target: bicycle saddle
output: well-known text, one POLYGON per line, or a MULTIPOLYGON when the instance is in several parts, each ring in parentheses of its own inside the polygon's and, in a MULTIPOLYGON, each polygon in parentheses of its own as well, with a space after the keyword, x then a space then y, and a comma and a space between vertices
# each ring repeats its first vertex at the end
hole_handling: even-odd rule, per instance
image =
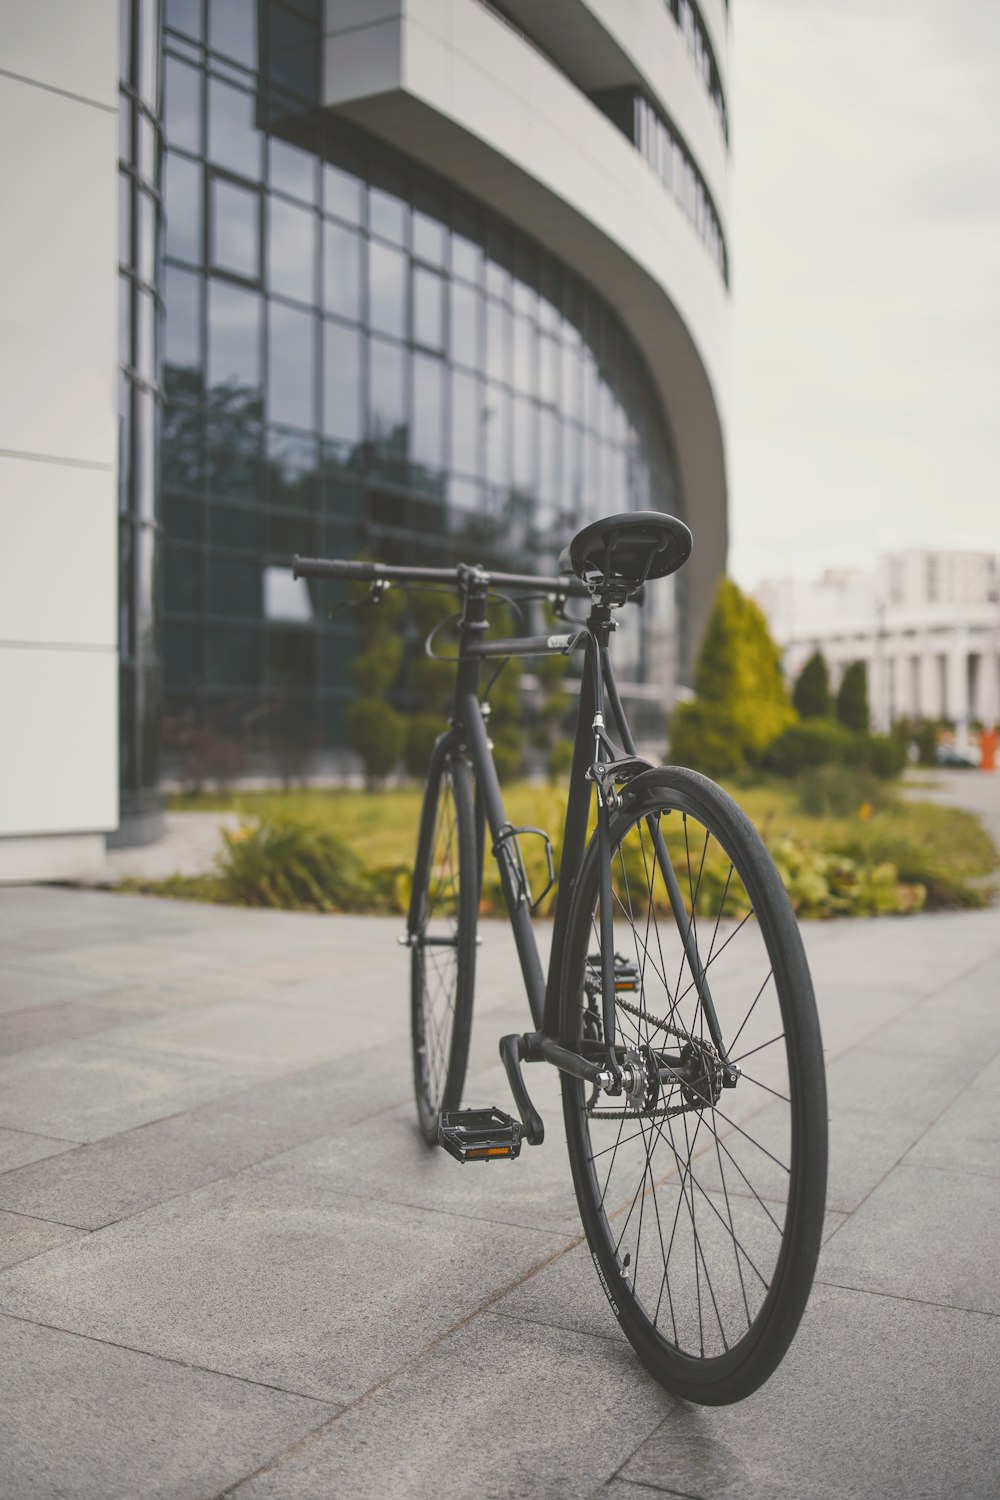
POLYGON ((656 511, 637 511, 609 516, 590 523, 578 533, 560 555, 558 566, 561 572, 574 574, 586 583, 593 593, 611 590, 626 597, 648 580, 664 577, 676 571, 687 561, 692 548, 692 534, 684 523, 668 514, 656 511))

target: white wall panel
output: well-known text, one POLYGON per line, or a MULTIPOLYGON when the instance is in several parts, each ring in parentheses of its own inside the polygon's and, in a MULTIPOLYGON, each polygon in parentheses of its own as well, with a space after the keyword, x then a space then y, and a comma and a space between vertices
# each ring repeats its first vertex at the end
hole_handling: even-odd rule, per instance
POLYGON ((117 155, 115 114, 0 75, 0 203, 3 207, 3 231, 0 241, 0 450, 32 453, 110 465, 115 449, 117 155))
POLYGON ((49 88, 58 88, 112 108, 117 109, 118 5, 115 0, 17 0, 0 0, 0 64, 6 72, 18 74, 49 88))
POLYGON ((28 646, 0 647, 0 698, 4 711, 4 728, 0 744, 0 829, 6 836, 93 831, 117 827, 118 799, 117 770, 117 653, 112 649, 70 651, 28 646))

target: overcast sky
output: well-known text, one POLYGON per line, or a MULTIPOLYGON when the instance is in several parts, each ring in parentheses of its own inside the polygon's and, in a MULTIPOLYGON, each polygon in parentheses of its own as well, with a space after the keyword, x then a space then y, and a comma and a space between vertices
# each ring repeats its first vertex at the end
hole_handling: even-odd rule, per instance
POLYGON ((813 577, 827 565, 867 565, 878 551, 909 546, 1000 548, 1000 0, 734 0, 732 63, 733 168, 730 235, 734 298, 729 401, 730 571, 745 588, 768 576, 813 577))

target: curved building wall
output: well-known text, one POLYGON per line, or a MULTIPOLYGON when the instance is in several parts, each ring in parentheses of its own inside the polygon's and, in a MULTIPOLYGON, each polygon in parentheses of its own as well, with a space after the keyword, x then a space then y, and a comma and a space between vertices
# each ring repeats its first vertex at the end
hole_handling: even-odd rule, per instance
MULTIPOLYGON (((206 769, 237 738, 277 763, 341 744, 355 631, 350 614, 323 617, 326 594, 291 580, 291 552, 352 555, 363 547, 389 560, 479 559, 538 569, 586 519, 611 511, 650 507, 682 512, 671 439, 648 365, 608 300, 558 258, 472 196, 333 114, 315 110, 317 49, 306 19, 278 4, 261 8, 262 36, 223 25, 224 13, 168 6, 165 42, 166 226, 162 507, 165 531, 165 638, 168 756, 176 771, 206 769)), ((618 655, 633 701, 652 700, 645 719, 658 738, 686 618, 670 583, 658 587, 622 633, 618 655)))
POLYGON ((695 553, 684 574, 690 600, 688 653, 707 616, 713 583, 724 569, 727 539, 724 401, 729 300, 725 269, 697 184, 716 178, 710 197, 720 226, 725 225, 724 136, 703 79, 688 56, 685 88, 650 80, 635 58, 642 34, 672 53, 677 68, 685 59, 669 5, 572 3, 558 7, 562 27, 541 36, 543 8, 504 3, 504 15, 479 0, 382 0, 376 9, 349 0, 327 0, 323 95, 324 106, 420 160, 469 193, 488 198, 494 210, 530 234, 606 296, 648 364, 652 385, 671 428, 680 495, 695 536, 695 553), (680 193, 652 158, 640 125, 607 118, 594 100, 608 90, 624 90, 669 125, 695 171, 680 193), (691 145, 704 133, 704 161, 691 145), (509 23, 514 12, 535 38, 509 23), (712 166, 709 131, 718 159, 712 166))

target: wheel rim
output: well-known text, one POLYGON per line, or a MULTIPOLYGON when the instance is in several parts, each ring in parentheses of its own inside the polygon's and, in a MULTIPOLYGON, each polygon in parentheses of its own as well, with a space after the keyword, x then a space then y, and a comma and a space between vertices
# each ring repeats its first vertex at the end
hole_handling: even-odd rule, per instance
POLYGON ((440 781, 426 876, 426 887, 414 957, 416 969, 418 1002, 414 1012, 416 1053, 420 1074, 418 1094, 427 1118, 435 1117, 452 1102, 446 1096, 455 1023, 459 976, 460 880, 459 838, 453 775, 450 765, 444 771, 440 781))
MULTIPOLYGON (((693 810, 678 807, 629 824, 613 855, 614 950, 631 968, 621 965, 616 1005, 617 1042, 629 1052, 632 1069, 631 1098, 573 1088, 585 1172, 596 1213, 602 1270, 626 1312, 667 1349, 703 1363, 736 1363, 765 1323, 788 1252, 792 1194, 796 1176, 791 1122, 798 1107, 799 1073, 772 961, 774 924, 751 869, 738 869, 728 849, 693 810), (725 1055, 742 1070, 736 1088, 722 1088, 722 1068, 654 849, 653 824, 663 832, 687 912, 720 1023, 725 1055)), ((589 953, 581 986, 584 1035, 601 1035, 598 909, 595 903, 589 953)))

